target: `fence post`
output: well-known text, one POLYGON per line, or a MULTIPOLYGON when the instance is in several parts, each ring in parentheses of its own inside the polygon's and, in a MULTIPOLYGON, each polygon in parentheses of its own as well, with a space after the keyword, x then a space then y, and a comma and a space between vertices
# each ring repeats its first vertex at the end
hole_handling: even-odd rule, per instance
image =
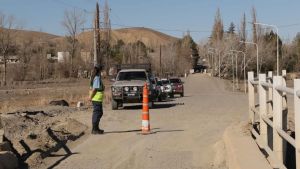
POLYGON ((259 74, 259 83, 258 87, 259 97, 259 108, 260 126, 260 136, 263 141, 264 145, 268 145, 267 129, 267 125, 263 119, 262 117, 266 115, 267 113, 267 99, 266 90, 261 84, 261 82, 266 82, 266 74, 259 74))
MULTIPOLYGON (((287 96, 285 92, 283 92, 283 110, 285 110, 286 109, 287 111, 287 96)), ((283 84, 281 85, 286 86, 286 70, 282 70, 283 84)))
MULTIPOLYGON (((268 91, 268 115, 274 116, 273 115, 273 88, 268 87, 267 89, 268 91)), ((267 126, 268 141, 268 145, 272 150, 273 148, 273 128, 271 126, 267 126)), ((273 84, 273 73, 272 71, 268 71, 268 80, 267 80, 269 84, 273 84)))
POLYGON ((300 114, 300 99, 297 95, 297 91, 298 93, 300 90, 300 79, 295 79, 294 82, 294 114, 295 132, 295 139, 296 145, 295 149, 296 157, 296 169, 300 169, 300 151, 299 153, 300 147, 300 114))
MULTIPOLYGON (((272 114, 271 115, 273 114, 273 92, 272 88, 268 88, 268 114, 272 114)), ((273 80, 272 71, 269 71, 268 74, 268 83, 273 84, 273 80)))
POLYGON ((254 99, 254 87, 252 83, 251 82, 253 79, 254 81, 254 72, 252 71, 250 72, 248 72, 248 92, 249 108, 248 107, 249 115, 249 123, 253 125, 254 123, 254 113, 251 109, 255 106, 254 99))
POLYGON ((281 163, 283 163, 283 157, 284 152, 283 147, 283 140, 279 134, 278 135, 277 128, 281 130, 283 125, 282 110, 282 101, 283 103, 282 93, 279 91, 275 89, 275 87, 280 86, 282 86, 283 80, 282 81, 282 76, 274 76, 273 91, 273 150, 276 156, 281 163))

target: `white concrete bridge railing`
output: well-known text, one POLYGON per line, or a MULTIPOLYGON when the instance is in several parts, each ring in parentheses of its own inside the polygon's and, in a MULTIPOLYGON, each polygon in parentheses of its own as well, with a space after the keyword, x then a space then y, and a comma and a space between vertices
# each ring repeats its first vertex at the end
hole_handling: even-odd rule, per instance
POLYGON ((273 168, 286 168, 284 163, 289 156, 286 156, 287 147, 286 142, 290 143, 295 149, 296 168, 300 169, 300 79, 294 79, 294 88, 288 88, 286 85, 286 71, 282 70, 282 76, 272 76, 272 72, 268 72, 268 76, 265 74, 259 74, 258 78, 254 78, 254 72, 248 72, 248 86, 249 108, 249 121, 252 127, 251 131, 259 147, 267 153, 268 160, 273 168), (294 95, 294 112, 295 134, 295 139, 287 133, 288 123, 287 117, 288 113, 287 99, 287 95, 294 95), (258 97, 254 95, 256 90, 258 97))

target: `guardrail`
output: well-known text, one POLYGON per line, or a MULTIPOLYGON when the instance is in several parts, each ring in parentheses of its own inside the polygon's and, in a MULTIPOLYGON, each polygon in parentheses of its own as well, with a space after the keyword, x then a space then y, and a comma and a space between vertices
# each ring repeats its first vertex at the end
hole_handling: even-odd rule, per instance
POLYGON ((294 88, 288 88, 286 85, 286 72, 284 69, 282 73, 283 76, 272 76, 272 72, 268 72, 268 76, 265 74, 259 74, 257 79, 254 78, 254 72, 248 72, 248 86, 249 108, 249 122, 252 126, 251 132, 253 135, 259 147, 264 150, 268 155, 268 160, 273 168, 286 168, 284 163, 288 157, 286 155, 287 148, 286 143, 290 143, 295 148, 296 168, 300 169, 300 79, 294 79, 294 88), (294 107, 295 139, 287 133, 288 123, 287 114, 288 116, 287 95, 294 95, 294 107), (255 96, 255 87, 257 87, 257 91, 258 97, 255 96))

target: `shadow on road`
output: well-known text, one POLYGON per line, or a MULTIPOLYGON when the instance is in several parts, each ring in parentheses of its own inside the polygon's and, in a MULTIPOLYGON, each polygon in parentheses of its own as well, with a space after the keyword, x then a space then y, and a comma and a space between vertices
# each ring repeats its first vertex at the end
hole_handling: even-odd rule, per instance
MULTIPOLYGON (((161 133, 177 132, 181 132, 185 130, 160 130, 160 128, 154 128, 152 129, 151 130, 152 134, 161 133)), ((133 132, 136 133, 140 133, 141 131, 141 129, 137 129, 139 130, 133 130, 117 131, 111 131, 103 133, 105 134, 116 134, 125 133, 129 133, 133 132)))
MULTIPOLYGON (((184 105, 184 103, 172 103, 166 102, 162 102, 160 103, 155 103, 153 107, 150 109, 162 109, 169 108, 179 105, 184 105)), ((124 106, 123 109, 126 110, 135 110, 142 109, 142 105, 133 105, 131 106, 124 106)))
POLYGON ((186 130, 157 130, 159 131, 154 131, 154 133, 163 133, 176 132, 182 132, 186 130))
MULTIPOLYGON (((132 130, 118 131, 112 131, 106 132, 103 134, 113 134, 126 133, 137 132, 141 132, 141 129, 135 129, 137 130, 132 130)), ((156 130, 161 128, 154 128, 151 130, 156 130)))
MULTIPOLYGON (((66 146, 67 140, 63 141, 58 138, 50 128, 48 128, 47 131, 48 135, 57 143, 56 146, 57 147, 57 151, 62 148, 67 153, 63 155, 60 156, 64 156, 63 157, 54 163, 54 164, 47 168, 47 169, 51 169, 55 167, 70 156, 75 154, 79 154, 77 153, 72 153, 70 149, 66 146)), ((48 156, 52 154, 50 152, 50 154, 48 156)))

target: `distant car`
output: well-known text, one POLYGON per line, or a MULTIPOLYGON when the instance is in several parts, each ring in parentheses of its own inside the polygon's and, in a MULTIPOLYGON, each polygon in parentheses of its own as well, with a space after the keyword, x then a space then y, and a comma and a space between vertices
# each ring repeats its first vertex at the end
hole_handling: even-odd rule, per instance
POLYGON ((165 88, 162 82, 163 81, 158 80, 157 82, 156 89, 158 92, 158 97, 157 95, 158 101, 162 102, 161 101, 168 99, 166 98, 168 97, 166 91, 165 93, 165 88))
POLYGON ((168 79, 161 79, 161 81, 164 87, 164 90, 169 97, 171 98, 175 97, 174 96, 170 80, 168 79))
POLYGON ((205 70, 203 69, 207 69, 207 67, 203 65, 196 65, 194 68, 194 72, 197 73, 201 73, 205 70))
POLYGON ((172 87, 172 91, 173 95, 178 94, 180 94, 181 97, 185 96, 184 95, 184 87, 183 83, 180 78, 176 77, 172 78, 170 78, 170 82, 172 87))
POLYGON ((156 101, 158 98, 158 97, 160 90, 159 92, 160 88, 159 90, 157 83, 158 82, 157 79, 158 78, 156 78, 152 76, 150 77, 150 81, 152 85, 153 96, 156 101))

